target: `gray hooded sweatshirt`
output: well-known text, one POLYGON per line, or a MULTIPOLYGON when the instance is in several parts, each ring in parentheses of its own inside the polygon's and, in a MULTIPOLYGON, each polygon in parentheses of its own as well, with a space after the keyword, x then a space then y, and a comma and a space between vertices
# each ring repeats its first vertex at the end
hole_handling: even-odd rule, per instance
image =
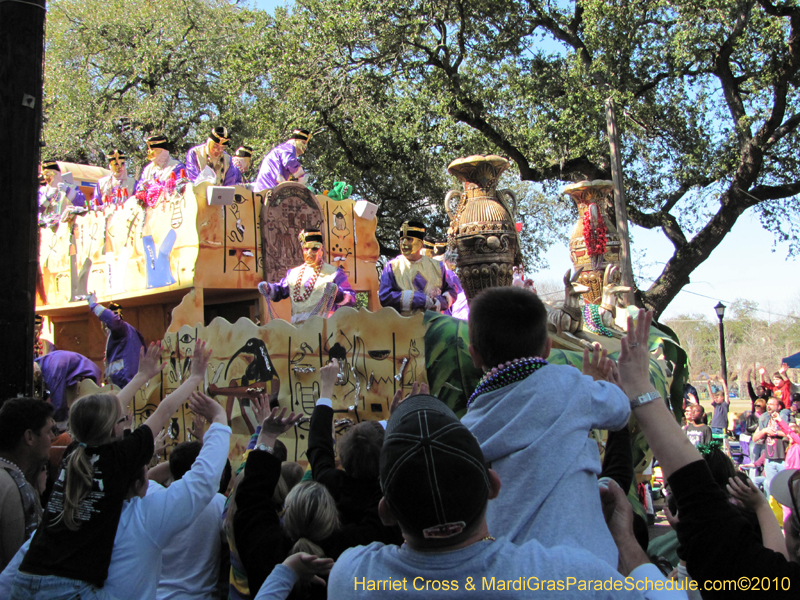
POLYGON ((496 537, 505 536, 518 545, 534 538, 546 547, 561 545, 585 548, 616 568, 618 560, 617 548, 606 526, 602 512, 597 479, 601 466, 597 444, 590 436, 591 429, 618 430, 627 425, 630 414, 629 399, 619 387, 604 381, 596 382, 572 366, 548 364, 523 380, 478 396, 461 421, 478 439, 486 460, 498 474, 501 482, 499 497, 488 504, 487 520, 490 533, 496 537))

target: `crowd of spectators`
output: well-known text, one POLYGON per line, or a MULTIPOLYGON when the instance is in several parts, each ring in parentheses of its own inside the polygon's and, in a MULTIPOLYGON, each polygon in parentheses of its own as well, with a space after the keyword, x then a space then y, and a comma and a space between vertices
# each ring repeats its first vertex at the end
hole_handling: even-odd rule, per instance
POLYGON ((308 433, 307 468, 289 460, 280 436, 296 427, 303 415, 270 406, 267 396, 252 400, 258 423, 237 474, 229 471, 230 431, 224 408, 199 391, 211 351, 199 340, 194 350, 190 375, 139 427, 131 428, 126 413, 136 391, 163 369, 157 343, 141 352, 137 372, 117 395, 98 394, 77 399, 69 408, 69 443, 58 476, 48 491, 43 469, 56 433, 52 405, 38 399, 8 399, 0 408, 0 516, 3 570, 0 576, 0 597, 14 599, 281 599, 445 596, 453 598, 534 597, 599 598, 722 598, 758 585, 770 598, 795 593, 800 586, 800 442, 784 374, 753 389, 753 415, 742 416, 743 435, 763 444, 765 496, 754 478, 740 475, 727 452, 728 388, 710 390, 714 411, 707 426, 695 390, 685 406, 685 431, 651 382, 649 339, 653 314, 642 311, 629 322, 615 361, 599 345, 584 351, 582 370, 547 362, 551 350, 545 306, 530 290, 512 287, 487 290, 472 300, 469 321, 470 351, 474 364, 485 372, 461 419, 418 382, 405 397, 402 387, 391 401, 388 422, 363 421, 335 437, 333 399, 340 367, 335 359, 319 370, 320 390, 308 433), (630 423, 643 433, 668 483, 669 518, 678 548, 673 559, 648 553, 648 528, 630 491, 635 489, 630 423), (168 461, 149 469, 155 451, 154 436, 185 402, 200 419, 193 430, 197 439, 174 447, 168 461), (593 430, 609 430, 602 461, 593 430), (779 523, 767 497, 788 509, 779 523))

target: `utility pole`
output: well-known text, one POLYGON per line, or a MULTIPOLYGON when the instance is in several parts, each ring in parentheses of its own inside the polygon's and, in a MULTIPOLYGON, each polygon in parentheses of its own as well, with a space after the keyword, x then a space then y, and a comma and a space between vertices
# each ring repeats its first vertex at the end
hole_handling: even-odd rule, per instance
MULTIPOLYGON (((623 177, 615 115, 615 107, 613 99, 609 97, 606 101, 607 129, 609 141, 611 159, 612 175, 614 186, 614 201, 616 220, 616 226, 620 240, 620 265, 621 285, 630 286, 632 290, 634 285, 633 279, 626 202, 623 181, 623 177)), ((633 304, 633 291, 627 295, 627 304, 633 304)))
POLYGON ((42 107, 45 0, 5 0, 0 3, 0 129, 0 146, 6 149, 4 160, 0 161, 0 182, 5 208, 0 224, 0 270, 3 274, 3 283, 0 287, 0 329, 3 339, 0 349, 0 403, 8 398, 32 393, 35 292, 38 263, 38 170, 42 107))

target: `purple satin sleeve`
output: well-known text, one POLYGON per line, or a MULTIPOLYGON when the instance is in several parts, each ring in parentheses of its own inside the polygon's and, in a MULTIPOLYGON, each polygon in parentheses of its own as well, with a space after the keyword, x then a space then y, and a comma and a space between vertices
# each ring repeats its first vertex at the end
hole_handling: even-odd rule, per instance
POLYGON ((272 290, 275 301, 279 301, 289 297, 290 295, 289 278, 289 271, 287 271, 287 275, 283 278, 277 283, 271 285, 272 290))
POLYGON ((86 207, 86 203, 87 204, 85 195, 79 187, 75 186, 75 194, 71 201, 73 206, 82 207, 86 207))
POLYGON ((197 157, 197 150, 203 146, 197 146, 190 149, 187 154, 185 163, 187 178, 193 183, 198 177, 200 173, 199 163, 197 157))
MULTIPOLYGON (((402 295, 404 290, 400 288, 396 281, 392 268, 391 262, 388 262, 384 268, 379 280, 379 299, 382 306, 395 308, 398 312, 402 312, 402 295)), ((415 291, 410 308, 413 310, 425 309, 427 296, 423 292, 415 291)))
POLYGON ((463 288, 457 275, 451 270, 445 267, 445 278, 450 287, 456 291, 456 294, 459 294, 463 292, 463 288))
MULTIPOLYGON (((107 326, 114 336, 119 337, 125 335, 127 332, 122 319, 118 314, 104 307, 103 310, 98 317, 100 321, 104 323, 107 326)), ((90 312, 94 313, 95 308, 99 304, 89 304, 90 312)))
POLYGON ((339 306, 347 306, 356 307, 356 293, 350 285, 347 275, 342 269, 338 269, 336 274, 334 277, 334 282, 338 287, 337 294, 335 300, 335 304, 339 306))
POLYGON ((241 173, 231 160, 230 167, 226 173, 225 178, 223 184, 225 186, 233 186, 242 181, 242 177, 241 173))
POLYGON ((437 298, 440 302, 442 309, 445 310, 455 303, 459 291, 454 284, 454 280, 458 282, 459 289, 461 287, 457 277, 454 273, 446 268, 442 261, 440 265, 442 273, 442 285, 441 287, 442 295, 437 298), (452 273, 452 278, 448 277, 448 273, 452 273))
POLYGON ((255 184, 255 190, 259 191, 274 187, 283 180, 288 180, 301 166, 294 145, 289 142, 285 142, 273 148, 267 155, 266 155, 261 164, 255 184))

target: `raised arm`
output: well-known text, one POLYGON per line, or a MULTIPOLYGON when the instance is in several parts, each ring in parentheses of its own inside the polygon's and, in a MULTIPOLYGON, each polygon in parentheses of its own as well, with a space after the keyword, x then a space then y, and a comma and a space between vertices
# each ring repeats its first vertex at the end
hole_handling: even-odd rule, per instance
POLYGON ((243 478, 238 485, 236 493, 236 512, 233 523, 234 537, 240 558, 247 574, 249 588, 252 594, 258 591, 274 566, 286 557, 287 543, 272 497, 281 475, 281 461, 271 453, 279 435, 294 426, 301 416, 293 413, 284 420, 285 408, 279 415, 277 408, 263 421, 256 448, 248 454, 243 478))
POLYGON ((153 540, 162 547, 168 544, 175 534, 189 527, 210 502, 219 489, 220 479, 225 466, 228 453, 231 431, 227 424, 225 410, 214 400, 202 394, 193 393, 190 402, 190 410, 203 416, 211 422, 205 441, 197 458, 188 472, 179 480, 172 483, 163 493, 153 494, 145 498, 146 515, 145 526, 153 540))
POLYGON ((191 361, 191 369, 190 376, 174 391, 164 398, 156 409, 144 423, 154 432, 159 432, 183 402, 187 400, 193 391, 203 382, 206 370, 211 354, 211 348, 207 349, 204 341, 198 340, 195 345, 194 351, 191 361))
POLYGON ((728 404, 730 404, 730 398, 728 390, 727 381, 720 375, 719 379, 720 379, 722 386, 724 394, 724 401, 728 404))
MULTIPOLYGON (((793 574, 796 567, 789 564, 783 556, 765 548, 760 542, 749 539, 750 525, 730 504, 724 491, 714 482, 707 464, 685 435, 664 402, 660 399, 641 404, 633 408, 633 413, 663 470, 678 503, 680 521, 677 532, 689 573, 701 587, 712 580, 736 579, 740 576, 785 575, 793 574)), ((629 318, 628 336, 622 339, 619 366, 622 376, 631 383, 625 388, 631 398, 653 388, 644 379, 641 369, 646 358, 642 347, 645 340, 644 325, 648 325, 652 317, 641 312, 635 332, 629 318)))
POLYGON ((336 471, 334 447, 332 433, 333 412, 331 399, 339 370, 338 360, 334 359, 330 363, 320 369, 320 396, 313 411, 310 425, 307 454, 314 480, 327 486, 333 494, 337 493, 332 484, 336 471))
POLYGON ((745 507, 755 512, 760 526, 764 547, 782 554, 786 559, 790 560, 786 545, 785 537, 765 496, 754 484, 749 478, 731 477, 726 487, 731 496, 736 499, 745 507))
POLYGON ((96 292, 91 292, 87 298, 87 302, 92 313, 96 315, 102 323, 106 325, 114 336, 118 337, 126 333, 125 326, 121 317, 117 314, 97 302, 96 292))
MULTIPOLYGON (((668 477, 677 470, 690 463, 702 459, 699 453, 692 444, 668 409, 664 399, 658 399, 640 405, 633 409, 633 414, 639 422, 651 447, 661 466, 665 477, 668 477)), ((635 328, 632 317, 628 316, 628 335, 621 340, 621 349, 618 364, 622 388, 631 400, 650 392, 658 392, 649 380, 649 365, 648 334, 652 320, 652 313, 640 311, 635 328)))
POLYGON ((124 411, 127 411, 138 390, 142 387, 156 375, 161 372, 166 364, 166 362, 161 360, 161 341, 156 342, 152 342, 145 353, 144 347, 140 348, 139 365, 137 373, 121 391, 117 395, 124 411))

